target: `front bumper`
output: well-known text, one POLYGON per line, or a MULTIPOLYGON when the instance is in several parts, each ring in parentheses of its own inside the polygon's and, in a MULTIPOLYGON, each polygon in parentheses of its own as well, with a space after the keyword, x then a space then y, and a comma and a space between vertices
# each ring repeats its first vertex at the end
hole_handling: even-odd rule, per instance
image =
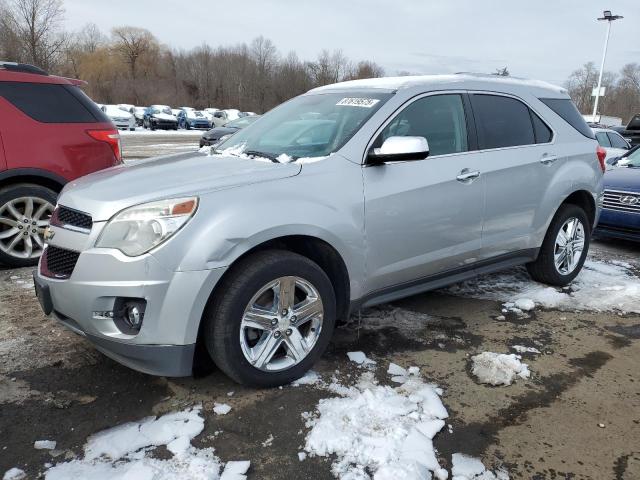
POLYGON ((150 253, 136 258, 127 257, 117 250, 89 248, 81 253, 70 278, 61 280, 42 275, 41 270, 34 272, 34 282, 37 294, 44 311, 62 324, 91 341, 99 351, 130 368, 149 374, 168 376, 187 376, 191 374, 193 359, 200 321, 209 296, 224 272, 225 268, 197 271, 173 272, 164 268, 150 253), (146 300, 146 308, 141 328, 137 334, 123 333, 112 319, 101 316, 98 312, 113 311, 117 298, 138 298, 146 300))
POLYGON ((597 227, 594 233, 606 236, 635 241, 640 241, 640 214, 612 210, 606 209, 602 209, 600 219, 597 227))

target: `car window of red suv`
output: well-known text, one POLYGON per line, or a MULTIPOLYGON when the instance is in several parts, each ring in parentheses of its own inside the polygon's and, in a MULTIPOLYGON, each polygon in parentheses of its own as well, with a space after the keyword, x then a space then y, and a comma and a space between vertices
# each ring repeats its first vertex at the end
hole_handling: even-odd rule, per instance
POLYGON ((71 85, 43 83, 8 82, 0 82, 0 95, 24 113, 35 120, 44 123, 85 123, 110 122, 109 118, 101 111, 93 101, 86 96, 79 87, 71 85))

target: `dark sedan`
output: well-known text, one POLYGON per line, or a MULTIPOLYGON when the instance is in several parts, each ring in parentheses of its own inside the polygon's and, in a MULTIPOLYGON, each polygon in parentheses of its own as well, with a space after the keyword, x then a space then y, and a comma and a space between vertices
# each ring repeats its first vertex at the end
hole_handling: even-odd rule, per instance
POLYGON ((200 147, 214 145, 220 142, 223 137, 231 135, 235 133, 239 130, 249 125, 260 117, 256 115, 251 116, 245 116, 229 122, 223 126, 214 128, 204 133, 200 140, 200 147))
POLYGON ((631 240, 640 241, 640 148, 635 148, 624 155, 615 162, 616 166, 605 173, 603 206, 598 226, 596 232, 606 236, 616 237, 631 240))

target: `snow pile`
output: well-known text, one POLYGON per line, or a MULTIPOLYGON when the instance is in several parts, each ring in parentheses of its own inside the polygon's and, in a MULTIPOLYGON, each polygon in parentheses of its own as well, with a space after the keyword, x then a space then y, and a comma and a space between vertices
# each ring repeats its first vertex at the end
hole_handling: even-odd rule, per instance
POLYGON ((479 459, 459 453, 452 454, 452 480, 509 480, 509 474, 503 470, 498 470, 494 473, 486 469, 482 462, 479 459))
MULTIPOLYGON (((430 479, 432 471, 437 479, 447 479, 447 470, 440 468, 431 439, 443 428, 448 414, 440 398, 442 391, 435 386, 425 383, 419 376, 407 374, 404 382, 397 387, 383 386, 376 383, 372 372, 364 372, 354 387, 334 388, 344 396, 320 400, 315 414, 303 414, 307 427, 311 429, 306 438, 305 449, 310 456, 321 456, 336 455, 336 459, 332 465, 332 473, 341 479, 362 480, 371 478, 368 471, 377 479, 430 479)), ((402 373, 394 367, 392 373, 402 373)))
POLYGON ((370 359, 361 351, 356 351, 354 352, 347 352, 347 357, 348 355, 349 360, 361 366, 375 365, 376 363, 374 360, 370 359))
POLYGON ((472 357, 472 373, 477 377, 479 382, 494 385, 511 385, 516 377, 527 378, 531 375, 527 364, 521 363, 519 355, 511 354, 500 354, 492 352, 484 352, 480 354, 472 357))
POLYGON ((410 375, 419 376, 419 367, 409 367, 408 370, 394 363, 390 363, 388 368, 387 373, 392 376, 392 381, 399 383, 403 383, 407 381, 410 375))
POLYGON ((633 273, 633 268, 629 263, 612 261, 587 260, 582 271, 568 288, 560 289, 533 282, 524 268, 517 268, 501 273, 488 275, 450 287, 447 292, 455 295, 506 302, 513 302, 515 308, 518 308, 514 299, 529 300, 544 307, 569 310, 596 311, 617 311, 635 313, 640 313, 640 278, 633 273))
MULTIPOLYGON (((221 465, 212 448, 198 449, 192 446, 190 441, 204 430, 204 419, 200 416, 201 406, 182 411, 170 413, 158 418, 149 417, 137 422, 128 423, 97 433, 89 438, 84 449, 85 455, 83 459, 59 464, 47 470, 45 476, 45 480, 62 480, 90 478, 92 480, 123 480, 127 479, 166 480, 178 478, 182 480, 218 480, 221 465), (147 455, 160 445, 164 445, 173 456, 164 460, 153 458, 147 455)), ((243 478, 236 475, 227 478, 239 479, 243 478)))
POLYGON ((26 473, 22 470, 18 468, 14 467, 5 472, 3 476, 3 480, 22 480, 26 478, 26 473))

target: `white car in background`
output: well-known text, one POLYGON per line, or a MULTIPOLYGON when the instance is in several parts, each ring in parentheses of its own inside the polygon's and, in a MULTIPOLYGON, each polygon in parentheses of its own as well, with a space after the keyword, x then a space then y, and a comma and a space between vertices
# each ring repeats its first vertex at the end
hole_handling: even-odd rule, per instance
POLYGON ((614 130, 600 127, 594 127, 592 129, 600 146, 606 150, 606 159, 607 163, 614 158, 620 157, 626 153, 631 147, 627 140, 614 130))
POLYGON ((110 119, 118 129, 128 129, 132 131, 135 130, 136 124, 135 120, 132 114, 122 109, 116 105, 102 105, 101 109, 110 119))
POLYGON ((117 104, 117 107, 127 112, 132 113, 132 109, 134 108, 134 105, 130 104, 117 104))
POLYGON ((236 109, 226 109, 224 110, 218 110, 213 113, 213 117, 212 122, 214 127, 218 127, 223 126, 227 123, 233 120, 240 118, 240 111, 236 109))
POLYGON ((134 106, 130 113, 132 113, 134 117, 135 121, 138 126, 142 126, 143 125, 144 115, 147 108, 147 107, 138 106, 134 106))

